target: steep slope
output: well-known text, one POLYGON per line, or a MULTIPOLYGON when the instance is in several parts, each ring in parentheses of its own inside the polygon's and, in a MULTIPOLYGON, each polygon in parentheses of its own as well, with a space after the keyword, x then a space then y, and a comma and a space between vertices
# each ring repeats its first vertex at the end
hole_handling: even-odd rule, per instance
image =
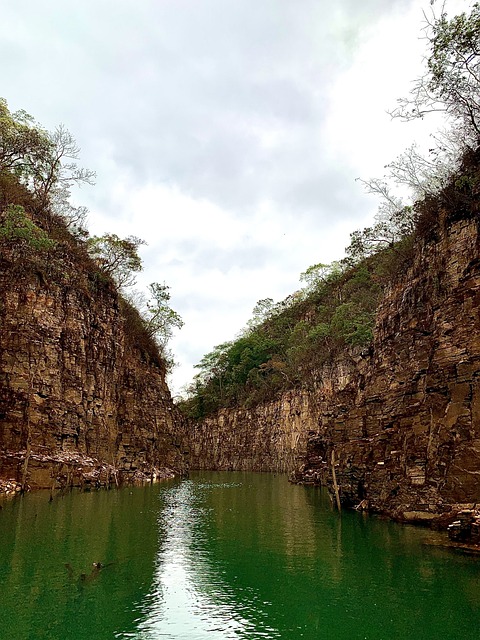
POLYGON ((88 257, 81 244, 73 239, 59 220, 46 216, 43 225, 56 244, 42 249, 27 239, 3 239, 0 246, 0 478, 12 478, 21 484, 33 487, 49 487, 70 484, 119 482, 123 479, 167 474, 183 468, 182 456, 173 444, 176 414, 165 380, 165 366, 155 346, 142 330, 137 313, 120 298, 113 284, 88 257))
POLYGON ((369 349, 354 348, 344 351, 315 371, 312 384, 285 392, 272 401, 249 408, 224 409, 194 426, 189 444, 192 467, 225 469, 235 468, 294 472, 295 481, 326 484, 333 491, 333 462, 341 500, 346 505, 358 505, 402 519, 416 521, 447 520, 460 504, 480 502, 480 223, 476 193, 463 197, 452 183, 454 194, 446 192, 439 201, 427 203, 426 230, 417 238, 410 266, 394 278, 385 290, 377 311, 372 344, 369 349))
POLYGON ((419 243, 412 267, 388 289, 379 309, 375 330, 372 354, 354 367, 342 401, 336 396, 323 395, 324 408, 320 413, 316 430, 309 438, 306 462, 297 475, 298 480, 320 482, 332 485, 332 453, 336 462, 336 476, 343 502, 352 505, 363 500, 366 507, 408 520, 427 520, 447 512, 457 503, 474 503, 480 500, 480 384, 480 221, 476 212, 454 217, 441 212, 436 239, 419 243))

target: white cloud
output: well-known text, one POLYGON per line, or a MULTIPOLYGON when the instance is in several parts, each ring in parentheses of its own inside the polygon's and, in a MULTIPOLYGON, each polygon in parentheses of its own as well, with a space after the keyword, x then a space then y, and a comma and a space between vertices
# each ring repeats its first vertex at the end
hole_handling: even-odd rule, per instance
POLYGON ((384 111, 408 91, 409 81, 416 75, 424 44, 418 41, 422 7, 429 7, 427 0, 296 0, 161 0, 94 0, 73 4, 58 0, 18 1, 2 5, 0 44, 2 93, 13 109, 24 108, 50 129, 62 121, 72 132, 82 149, 82 163, 98 172, 97 187, 76 193, 77 200, 91 209, 90 222, 93 233, 113 232, 145 238, 149 245, 141 250, 146 264, 139 283, 164 282, 171 286, 173 306, 187 322, 172 344, 181 366, 175 373, 175 389, 188 380, 194 362, 215 345, 232 337, 245 323, 258 298, 282 299, 298 287, 298 274, 313 263, 340 258, 350 233, 374 214, 375 202, 365 196, 354 177, 375 175, 403 148, 409 135, 403 125, 392 123, 384 111))

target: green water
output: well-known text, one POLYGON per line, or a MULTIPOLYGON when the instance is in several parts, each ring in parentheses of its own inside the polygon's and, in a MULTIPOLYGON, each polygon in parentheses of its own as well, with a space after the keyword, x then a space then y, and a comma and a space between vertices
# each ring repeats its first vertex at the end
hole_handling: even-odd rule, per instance
POLYGON ((444 538, 427 530, 403 526, 353 512, 336 515, 324 493, 318 489, 289 485, 285 477, 266 474, 195 474, 189 479, 160 485, 89 493, 71 493, 48 502, 48 494, 38 493, 4 503, 0 515, 0 640, 73 640, 134 639, 139 640, 322 639, 331 640, 476 639, 480 637, 480 558, 464 556, 434 545, 444 538), (106 567, 95 571, 92 562, 102 562, 106 567))

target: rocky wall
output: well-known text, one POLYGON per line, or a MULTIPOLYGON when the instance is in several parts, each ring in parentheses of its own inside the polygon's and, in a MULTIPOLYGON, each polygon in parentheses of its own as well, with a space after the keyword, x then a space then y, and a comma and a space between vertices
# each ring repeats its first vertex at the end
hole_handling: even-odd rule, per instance
POLYGON ((305 463, 296 475, 299 480, 319 482, 332 486, 332 451, 342 503, 358 505, 405 520, 424 521, 445 517, 459 504, 473 504, 480 500, 480 244, 478 216, 474 215, 452 221, 443 212, 436 239, 419 243, 410 269, 387 291, 378 311, 372 352, 359 362, 356 374, 352 377, 351 394, 341 411, 333 398, 330 416, 321 411, 317 428, 309 440, 305 463))
POLYGON ((3 243, 0 256, 0 477, 12 477, 33 487, 61 483, 70 467, 70 480, 75 476, 74 470, 85 468, 85 477, 93 471, 107 479, 157 474, 161 467, 183 468, 182 456, 174 442, 175 412, 165 380, 164 364, 139 345, 121 309, 118 296, 110 281, 102 277, 81 251, 62 242, 49 252, 33 251, 29 247, 3 243))
POLYGON ((460 505, 472 505, 480 500, 480 241, 478 214, 449 217, 443 211, 435 237, 418 243, 411 266, 386 292, 378 311, 372 348, 365 352, 353 351, 318 373, 315 388, 311 390, 290 391, 274 402, 248 410, 226 410, 196 426, 189 436, 190 461, 193 468, 294 471, 294 479, 300 482, 323 483, 333 490, 332 456, 342 504, 357 505, 404 520, 423 521, 446 518, 460 505))
POLYGON ((191 426, 186 438, 185 447, 189 453, 188 459, 191 469, 268 471, 277 472, 291 472, 299 462, 299 456, 306 453, 307 432, 316 424, 312 420, 313 413, 309 394, 292 392, 285 393, 278 401, 250 409, 221 410, 218 415, 191 426))

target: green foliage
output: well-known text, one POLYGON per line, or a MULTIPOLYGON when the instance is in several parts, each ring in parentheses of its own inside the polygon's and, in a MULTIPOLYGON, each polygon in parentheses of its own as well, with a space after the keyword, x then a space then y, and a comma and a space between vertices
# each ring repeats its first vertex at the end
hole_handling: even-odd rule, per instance
POLYGON ((138 291, 130 291, 124 294, 128 305, 136 311, 136 317, 137 332, 142 333, 148 344, 155 345, 155 349, 161 352, 167 371, 172 369, 175 363, 172 352, 168 349, 168 343, 173 335, 174 329, 180 329, 184 324, 179 314, 171 308, 169 288, 166 284, 153 283, 148 286, 149 297, 138 291))
POLYGON ((380 196, 381 200, 373 225, 362 230, 357 230, 350 234, 350 244, 345 250, 349 264, 354 264, 386 248, 390 249, 395 252, 400 250, 402 239, 410 236, 414 233, 418 219, 418 214, 414 207, 405 205, 401 199, 392 194, 388 184, 383 180, 373 179, 368 181, 361 180, 369 193, 380 196))
POLYGON ((304 272, 300 274, 299 280, 306 283, 307 288, 312 289, 316 288, 320 284, 325 283, 328 276, 329 265, 321 263, 316 264, 311 266, 304 272))
MULTIPOLYGON (((22 248, 26 246, 37 251, 46 251, 58 245, 66 250, 69 257, 75 256, 76 264, 82 265, 88 274, 88 292, 117 288, 123 291, 135 283, 135 274, 142 269, 142 262, 137 249, 145 242, 133 235, 123 239, 111 233, 89 238, 85 226, 87 211, 85 207, 76 207, 70 203, 70 190, 75 185, 85 183, 92 184, 94 173, 77 165, 79 149, 71 134, 61 125, 51 133, 43 129, 24 111, 10 112, 6 101, 0 98, 0 241, 15 243, 22 248)), ((182 318, 168 306, 170 297, 167 286, 154 283, 149 288, 150 298, 141 300, 141 310, 120 294, 118 298, 126 323, 127 334, 148 360, 167 365, 174 363, 166 347, 174 329, 183 326, 182 318)))
POLYGON ((449 20, 444 12, 430 25, 430 54, 427 61, 428 77, 426 84, 429 95, 424 95, 422 105, 424 109, 428 108, 433 109, 439 102, 450 116, 468 130, 473 131, 477 141, 480 135, 480 104, 478 99, 480 60, 480 4, 474 3, 470 15, 462 13, 449 20))
POLYGON ((300 274, 300 281, 306 283, 305 291, 307 292, 312 291, 330 282, 333 282, 342 275, 345 266, 339 261, 335 261, 330 264, 319 263, 311 266, 304 272, 300 274))
POLYGON ((93 184, 94 172, 80 167, 76 163, 79 153, 79 149, 72 135, 61 125, 52 132, 46 131, 30 116, 24 111, 10 112, 6 100, 0 97, 0 174, 10 173, 23 185, 27 187, 32 196, 32 204, 37 212, 60 215, 72 232, 80 237, 87 235, 85 227, 86 207, 76 207, 69 202, 71 186, 84 183, 93 184))
POLYGON ((24 243, 33 249, 40 251, 46 251, 52 249, 56 243, 41 229, 30 219, 21 205, 9 205, 0 219, 0 238, 9 241, 19 241, 24 243))
POLYGON ((362 346, 369 343, 373 336, 372 332, 374 320, 374 314, 365 310, 359 303, 349 302, 338 306, 332 316, 329 329, 329 334, 336 340, 352 346, 362 346))
POLYGON ((466 143, 473 142, 476 147, 480 134, 480 103, 478 99, 480 60, 480 3, 473 4, 470 14, 462 13, 448 20, 443 4, 440 15, 434 15, 427 22, 425 33, 428 44, 425 73, 415 81, 410 96, 399 101, 399 107, 392 114, 406 120, 422 118, 428 113, 440 111, 446 112, 454 126, 461 131, 461 137, 466 143))
POLYGON ((161 368, 168 369, 168 364, 163 354, 159 353, 158 346, 155 341, 145 330, 145 322, 138 309, 126 299, 120 296, 119 301, 122 315, 125 320, 125 332, 127 337, 131 342, 141 353, 145 361, 152 363, 161 368))
POLYGON ((171 297, 169 292, 169 288, 166 284, 153 283, 149 285, 150 298, 146 303, 146 311, 143 315, 146 330, 148 334, 154 338, 159 346, 165 351, 167 345, 173 334, 173 329, 176 328, 180 329, 184 323, 179 314, 171 308, 169 302, 171 297))
POLYGON ((300 295, 295 295, 280 303, 260 301, 254 309, 255 322, 248 322, 248 329, 235 340, 217 346, 196 366, 199 371, 189 391, 189 397, 179 404, 183 411, 191 417, 200 418, 223 407, 241 404, 247 407, 272 398, 280 390, 297 385, 308 385, 315 371, 341 350, 366 345, 371 341, 375 310, 382 289, 376 282, 375 270, 378 262, 370 261, 347 271, 345 265, 315 265, 305 272, 311 277, 307 291, 300 295), (258 322, 259 311, 269 311, 262 314, 263 320, 258 322))
POLYGON ((363 181, 368 192, 380 197, 380 206, 373 226, 351 233, 351 242, 346 251, 350 264, 354 264, 386 247, 402 255, 400 262, 408 259, 412 246, 406 240, 415 233, 427 237, 437 222, 438 207, 434 203, 443 200, 445 205, 463 209, 466 205, 464 196, 470 194, 475 185, 462 171, 467 156, 476 152, 480 142, 480 4, 475 2, 469 14, 462 13, 449 19, 445 10, 446 3, 442 3, 439 15, 433 9, 430 19, 425 13, 426 23, 424 31, 427 47, 425 73, 415 81, 409 96, 400 100, 399 105, 390 115, 407 121, 423 117, 430 113, 440 111, 446 113, 450 128, 432 135, 433 144, 426 156, 422 155, 414 144, 394 161, 386 165, 388 172, 385 178, 363 181), (414 206, 407 205, 392 192, 391 183, 409 189, 414 206), (427 207, 418 203, 422 201, 428 202, 427 207), (455 185, 450 181, 456 176, 455 185))
POLYGON ((87 240, 87 249, 90 255, 101 267, 104 273, 113 278, 119 288, 123 288, 131 286, 135 284, 135 273, 142 270, 142 262, 138 252, 139 247, 146 242, 134 236, 130 236, 124 239, 114 234, 107 233, 102 236, 96 236, 92 237, 87 240))
POLYGON ((406 120, 422 118, 429 112, 445 111, 451 120, 452 131, 437 134, 427 157, 423 157, 414 145, 388 166, 387 178, 363 182, 369 192, 380 197, 380 205, 372 226, 352 232, 346 258, 335 265, 315 264, 302 273, 303 291, 276 305, 270 300, 259 302, 245 332, 238 340, 218 346, 198 364, 200 371, 182 408, 191 416, 200 417, 221 407, 240 403, 246 406, 268 399, 286 386, 307 385, 324 364, 345 350, 367 346, 372 339, 376 308, 384 285, 404 269, 412 261, 416 237, 428 240, 435 236, 440 214, 448 210, 447 221, 467 215, 479 217, 480 101, 480 3, 475 2, 469 14, 463 13, 448 20, 443 2, 440 14, 428 19, 425 31, 428 48, 425 73, 416 82, 411 93, 392 114, 406 120), (394 186, 409 187, 412 205, 405 203, 391 188, 392 181, 394 186))
POLYGON ((48 150, 49 146, 48 133, 37 125, 31 116, 24 111, 10 112, 6 100, 0 97, 0 171, 10 171, 20 179, 27 179, 31 173, 31 169, 48 150))
POLYGON ((275 313, 275 306, 273 298, 265 298, 267 299, 262 299, 257 302, 252 312, 252 318, 248 321, 247 325, 248 329, 253 329, 263 322, 269 317, 275 313))

